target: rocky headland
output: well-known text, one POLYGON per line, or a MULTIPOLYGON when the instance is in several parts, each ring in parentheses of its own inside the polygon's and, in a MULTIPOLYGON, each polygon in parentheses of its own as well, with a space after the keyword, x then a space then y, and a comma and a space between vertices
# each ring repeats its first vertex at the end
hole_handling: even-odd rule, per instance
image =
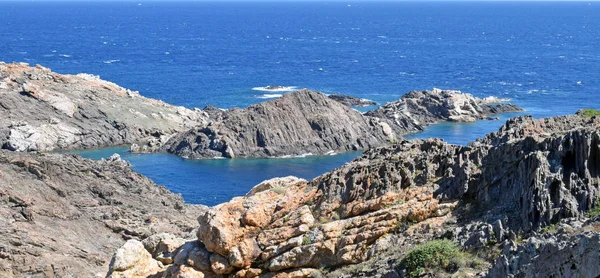
POLYGON ((192 110, 141 97, 136 93, 89 75, 60 75, 40 66, 1 63, 0 68, 0 213, 0 277, 416 277, 597 277, 600 273, 600 113, 585 111, 572 115, 537 120, 527 116, 512 118, 497 131, 465 146, 450 145, 439 139, 403 141, 402 136, 443 120, 465 122, 487 119, 496 114, 521 110, 496 98, 478 98, 457 91, 437 90, 412 92, 365 115, 321 93, 305 90, 288 93, 279 99, 244 108, 224 110, 213 107, 192 110), (309 181, 293 177, 277 178, 258 184, 246 195, 210 208, 184 204, 182 198, 133 171, 128 163, 116 156, 97 162, 71 155, 39 153, 52 150, 109 146, 131 143, 136 151, 164 151, 191 158, 228 157, 267 157, 366 149, 362 156, 335 170, 309 181))
POLYGON ((214 113, 211 122, 206 126, 199 126, 173 136, 163 145, 162 150, 187 158, 242 157, 274 157, 290 155, 315 154, 324 154, 331 151, 340 152, 365 149, 384 145, 393 140, 392 134, 385 132, 390 128, 362 115, 358 112, 336 101, 330 99, 324 94, 307 90, 301 90, 287 94, 276 100, 256 104, 244 109, 236 108, 214 113))
POLYGON ((363 114, 347 107, 348 97, 341 99, 305 89, 289 93, 276 100, 256 104, 244 109, 233 109, 222 111, 210 106, 204 109, 210 116, 211 122, 206 126, 200 126, 174 135, 165 142, 153 142, 152 146, 134 146, 131 151, 164 151, 188 158, 278 157, 309 154, 320 155, 328 153, 367 149, 386 145, 401 139, 403 135, 419 131, 432 124, 443 121, 473 121, 483 119, 498 113, 524 111, 520 108, 496 98, 479 99, 459 91, 447 91, 435 89, 431 91, 411 92, 398 101, 388 103, 376 110, 363 114))
POLYGON ((204 112, 171 105, 158 100, 143 97, 137 92, 129 90, 90 74, 66 75, 54 73, 50 69, 37 65, 33 67, 22 63, 0 64, 0 148, 16 151, 44 151, 93 148, 145 142, 154 138, 158 138, 197 126, 206 125, 208 117, 204 112))
POLYGON ((197 239, 169 248, 173 252, 159 252, 143 243, 131 239, 117 252, 111 265, 110 277, 259 277, 406 277, 410 276, 505 277, 595 277, 599 275, 600 213, 600 118, 581 114, 547 119, 520 117, 511 120, 497 132, 467 146, 450 145, 438 139, 403 141, 390 146, 371 149, 355 160, 331 172, 309 181, 290 177, 266 181, 258 185, 246 195, 209 209, 198 216, 197 239))

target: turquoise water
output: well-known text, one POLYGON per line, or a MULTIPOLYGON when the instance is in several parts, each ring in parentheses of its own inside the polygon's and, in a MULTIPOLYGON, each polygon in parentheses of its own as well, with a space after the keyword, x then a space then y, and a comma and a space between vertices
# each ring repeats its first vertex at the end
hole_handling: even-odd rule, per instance
POLYGON ((499 127, 505 123, 508 118, 527 114, 527 112, 523 113, 506 113, 494 116, 499 118, 499 120, 484 120, 472 123, 463 123, 449 122, 441 123, 428 127, 424 131, 406 136, 405 139, 426 138, 442 138, 447 142, 452 144, 465 145, 470 142, 482 137, 491 132, 497 131, 499 127))
POLYGON ((157 183, 165 186, 175 193, 180 193, 186 202, 212 206, 227 201, 236 196, 243 196, 255 185, 266 179, 291 175, 307 179, 311 179, 324 173, 332 170, 360 155, 359 151, 329 156, 312 156, 301 158, 277 159, 237 159, 189 160, 168 154, 134 154, 128 152, 128 148, 121 147, 89 150, 73 152, 84 157, 97 160, 108 157, 115 153, 120 154, 122 158, 130 162, 135 170, 151 179, 157 183))
MULTIPOLYGON (((583 107, 600 108, 600 2, 489 1, 485 2, 424 1, 388 2, 367 1, 357 2, 247 2, 228 3, 193 1, 125 1, 0 1, 0 61, 38 63, 61 73, 91 73, 147 96, 187 107, 201 107, 210 104, 223 108, 244 107, 267 99, 278 93, 258 91, 252 88, 271 85, 304 87, 328 93, 343 93, 373 100, 382 103, 398 99, 408 91, 436 88, 461 90, 479 96, 507 97, 537 118, 572 113, 583 107)), ((259 181, 277 176, 294 175, 311 178, 350 161, 357 154, 293 159, 189 161, 165 154, 138 155, 128 154, 122 149, 80 152, 85 156, 96 158, 119 152, 140 172, 183 196, 190 203, 216 204, 245 193, 259 181)), ((464 124, 446 123, 434 126, 410 138, 440 137, 452 143, 463 144, 498 128, 509 114, 501 120, 464 124)))

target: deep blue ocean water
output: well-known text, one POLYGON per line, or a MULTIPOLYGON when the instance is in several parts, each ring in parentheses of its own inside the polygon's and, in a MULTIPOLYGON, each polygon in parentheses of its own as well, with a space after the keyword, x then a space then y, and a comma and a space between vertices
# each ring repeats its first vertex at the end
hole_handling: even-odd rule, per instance
MULTIPOLYGON (((272 3, 147 2, 0 2, 0 61, 17 61, 43 65, 61 73, 92 73, 131 89, 140 91, 142 95, 189 107, 201 107, 211 104, 224 108, 242 107, 265 100, 270 92, 256 91, 251 88, 272 85, 305 87, 328 93, 344 93, 383 102, 397 99, 409 90, 430 88, 458 89, 479 96, 507 97, 537 118, 572 113, 583 107, 600 108, 600 2, 389 2, 272 3)), ((188 161, 167 155, 125 155, 135 169, 176 192, 183 193, 186 201, 212 205, 244 193, 261 179, 292 174, 311 178, 342 164, 357 154, 297 159, 210 161, 188 161)), ((412 137, 440 137, 452 143, 463 144, 498 128, 510 114, 503 116, 501 121, 486 121, 470 124, 440 124, 412 137)), ((123 153, 123 148, 80 153, 93 158, 109 155, 116 151, 123 153)))

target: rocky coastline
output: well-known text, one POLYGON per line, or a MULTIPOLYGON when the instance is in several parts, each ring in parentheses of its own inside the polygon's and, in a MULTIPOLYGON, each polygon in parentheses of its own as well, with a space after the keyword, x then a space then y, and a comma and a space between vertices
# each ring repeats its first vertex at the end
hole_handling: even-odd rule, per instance
POLYGON ((242 109, 234 108, 225 111, 209 106, 201 110, 174 106, 160 101, 143 97, 137 92, 130 91, 115 84, 87 74, 61 75, 39 65, 33 67, 20 63, 0 63, 0 110, 3 116, 0 120, 0 148, 16 151, 47 151, 71 149, 81 149, 130 144, 132 152, 166 152, 188 158, 276 157, 362 150, 386 145, 401 140, 402 136, 423 129, 427 126, 440 121, 472 121, 489 118, 489 115, 511 111, 523 111, 518 107, 493 98, 479 99, 459 91, 435 90, 407 93, 401 100, 389 103, 364 115, 345 104, 355 104, 359 99, 347 96, 334 97, 304 89, 288 93, 278 99, 261 103, 242 109))
POLYGON ((169 248, 175 251, 160 254, 161 258, 173 258, 166 263, 153 258, 141 242, 129 241, 114 257, 110 277, 131 277, 155 275, 160 277, 297 277, 410 277, 416 274, 407 270, 406 257, 421 244, 442 239, 452 242, 471 255, 464 255, 467 261, 452 261, 444 266, 426 265, 418 271, 418 275, 442 277, 534 277, 541 273, 545 276, 595 277, 600 274, 597 262, 600 241, 599 216, 591 215, 600 204, 600 118, 572 115, 547 119, 517 118, 484 139, 465 147, 448 144, 438 139, 404 141, 390 146, 370 149, 359 158, 333 171, 310 181, 289 177, 266 181, 257 186, 246 195, 206 210, 198 219, 197 239, 169 248), (138 261, 126 264, 123 255, 136 253, 138 261))
POLYGON ((166 152, 187 158, 275 157, 310 154, 321 155, 328 153, 360 150, 387 145, 400 140, 404 135, 424 130, 427 126, 444 121, 454 121, 469 122, 485 119, 492 119, 491 115, 508 112, 522 112, 521 108, 497 98, 482 99, 457 91, 435 89, 431 91, 411 92, 398 101, 388 103, 378 109, 363 114, 346 106, 356 104, 348 101, 350 97, 333 98, 317 92, 304 89, 288 93, 279 99, 256 104, 244 109, 232 109, 223 111, 210 107, 203 109, 211 116, 208 125, 194 128, 168 137, 159 137, 142 146, 134 145, 131 150, 135 152, 166 152))
POLYGON ((308 90, 293 91, 280 98, 241 109, 188 109, 153 100, 90 75, 59 75, 44 67, 0 63, 0 199, 0 277, 422 277, 597 277, 600 273, 600 117, 586 112, 544 119, 521 116, 508 120, 499 130, 465 146, 451 145, 440 139, 403 141, 402 136, 442 121, 466 122, 489 119, 496 113, 522 111, 518 107, 496 98, 481 98, 451 90, 414 91, 365 115, 323 94, 308 90), (108 146, 132 143, 133 152, 168 152, 189 158, 240 157, 268 157, 308 153, 320 154, 332 151, 365 150, 361 157, 310 181, 292 177, 277 178, 260 183, 243 196, 213 207, 184 204, 183 199, 132 170, 130 164, 116 156, 96 162, 73 155, 43 153, 54 150, 108 146))

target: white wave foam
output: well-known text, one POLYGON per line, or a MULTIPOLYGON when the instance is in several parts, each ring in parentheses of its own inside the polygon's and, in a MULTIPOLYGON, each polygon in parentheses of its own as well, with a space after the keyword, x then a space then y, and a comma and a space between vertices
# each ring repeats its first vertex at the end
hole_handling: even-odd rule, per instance
POLYGON ((282 94, 263 94, 265 95, 258 96, 256 97, 262 99, 266 99, 277 98, 282 97, 282 94))
POLYGON ((60 54, 59 56, 67 58, 71 57, 71 55, 65 54, 60 54))
POLYGON ((102 61, 106 64, 110 64, 114 63, 119 62, 121 61, 117 59, 118 60, 108 60, 102 61))
POLYGON ((284 158, 282 159, 291 158, 303 158, 311 156, 313 156, 313 154, 311 153, 304 153, 306 154, 296 155, 287 155, 276 157, 279 158, 284 158))
POLYGON ((263 87, 255 87, 251 89, 255 91, 276 92, 287 92, 295 90, 298 87, 294 86, 267 86, 263 87))

